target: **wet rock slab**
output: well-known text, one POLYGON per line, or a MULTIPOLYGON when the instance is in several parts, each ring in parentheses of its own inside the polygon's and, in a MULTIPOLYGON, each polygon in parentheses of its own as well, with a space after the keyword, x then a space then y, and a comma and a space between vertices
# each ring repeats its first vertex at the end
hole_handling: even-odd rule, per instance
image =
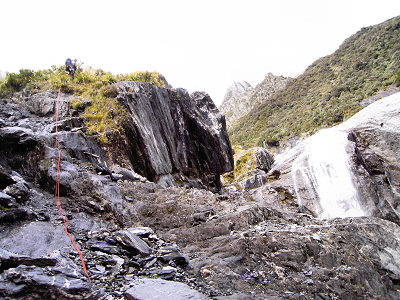
POLYGON ((73 299, 71 295, 85 295, 90 292, 91 286, 88 282, 79 278, 71 277, 65 274, 55 274, 48 270, 39 267, 22 265, 4 271, 0 279, 0 295, 14 296, 17 297, 22 294, 26 296, 26 299, 32 299, 27 296, 31 293, 42 296, 45 299, 73 299))
POLYGON ((168 299, 181 300, 205 300, 210 298, 207 297, 183 283, 164 280, 162 279, 155 279, 143 278, 135 281, 133 287, 126 291, 125 296, 128 300, 164 300, 168 299))

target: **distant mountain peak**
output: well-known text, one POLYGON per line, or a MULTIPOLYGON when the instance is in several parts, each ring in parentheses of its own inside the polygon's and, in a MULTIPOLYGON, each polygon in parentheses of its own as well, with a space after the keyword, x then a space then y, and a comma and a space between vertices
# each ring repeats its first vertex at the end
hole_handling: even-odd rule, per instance
POLYGON ((255 87, 252 87, 247 81, 237 82, 235 81, 226 91, 223 102, 219 108, 222 113, 225 114, 227 124, 228 128, 232 126, 233 122, 251 110, 256 104, 268 99, 268 97, 284 87, 288 78, 281 76, 276 76, 268 72, 263 81, 255 87))
POLYGON ((223 102, 221 106, 225 105, 224 104, 224 103, 229 102, 232 98, 236 98, 241 97, 246 93, 252 90, 253 88, 248 82, 244 81, 240 82, 236 81, 235 80, 232 84, 226 91, 223 102))

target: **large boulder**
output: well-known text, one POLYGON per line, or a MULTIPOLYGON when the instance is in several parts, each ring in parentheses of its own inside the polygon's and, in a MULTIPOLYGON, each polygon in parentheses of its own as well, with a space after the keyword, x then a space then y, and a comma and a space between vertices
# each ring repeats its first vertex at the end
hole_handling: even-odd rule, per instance
POLYGON ((171 184, 172 180, 165 180, 165 175, 172 175, 180 180, 185 180, 191 178, 199 178, 206 186, 213 185, 217 188, 220 188, 219 175, 233 169, 233 153, 227 133, 224 116, 220 113, 207 93, 197 92, 190 95, 183 89, 167 89, 141 82, 120 82, 114 85, 118 91, 118 100, 125 106, 129 113, 125 129, 128 140, 131 162, 136 172, 143 175, 153 182, 163 178, 163 182, 171 184))

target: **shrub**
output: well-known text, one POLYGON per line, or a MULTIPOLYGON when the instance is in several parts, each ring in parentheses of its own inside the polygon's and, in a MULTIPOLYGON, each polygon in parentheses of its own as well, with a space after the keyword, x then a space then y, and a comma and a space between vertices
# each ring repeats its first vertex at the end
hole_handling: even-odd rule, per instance
POLYGON ((70 78, 68 74, 64 72, 58 72, 56 73, 52 73, 50 76, 50 84, 52 89, 57 90, 60 88, 62 92, 67 93, 72 93, 74 90, 70 84, 69 85, 70 78))
POLYGON ((87 72, 76 72, 75 77, 76 82, 80 84, 89 84, 95 82, 95 80, 94 76, 93 76, 87 72))
POLYGON ((400 87, 400 69, 396 74, 395 76, 394 83, 397 87, 400 87))
POLYGON ((110 73, 105 73, 105 74, 101 76, 100 81, 101 81, 103 85, 107 85, 115 83, 118 81, 117 78, 110 73))
POLYGON ((162 75, 157 72, 139 71, 137 72, 126 75, 122 77, 122 80, 133 81, 146 82, 162 87, 166 87, 166 85, 162 75))
POLYGON ((0 87, 0 93, 3 94, 11 92, 16 92, 20 91, 26 87, 28 83, 29 83, 34 79, 34 75, 35 75, 34 71, 26 69, 22 69, 17 73, 7 73, 5 78, 0 87))

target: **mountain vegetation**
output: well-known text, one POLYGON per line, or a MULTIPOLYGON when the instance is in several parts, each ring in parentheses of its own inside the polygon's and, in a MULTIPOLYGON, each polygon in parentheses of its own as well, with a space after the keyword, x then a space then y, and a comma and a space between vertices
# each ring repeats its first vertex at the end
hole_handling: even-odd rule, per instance
POLYGON ((337 51, 330 55, 319 59, 307 68, 303 74, 294 79, 289 79, 286 87, 268 98, 234 123, 229 132, 232 143, 247 147, 262 145, 264 141, 273 146, 278 146, 280 141, 290 136, 297 135, 307 132, 314 132, 321 128, 331 126, 339 123, 353 115, 362 108, 362 101, 382 91, 393 89, 395 85, 400 86, 400 15, 383 23, 362 29, 358 32, 344 41, 337 51))

